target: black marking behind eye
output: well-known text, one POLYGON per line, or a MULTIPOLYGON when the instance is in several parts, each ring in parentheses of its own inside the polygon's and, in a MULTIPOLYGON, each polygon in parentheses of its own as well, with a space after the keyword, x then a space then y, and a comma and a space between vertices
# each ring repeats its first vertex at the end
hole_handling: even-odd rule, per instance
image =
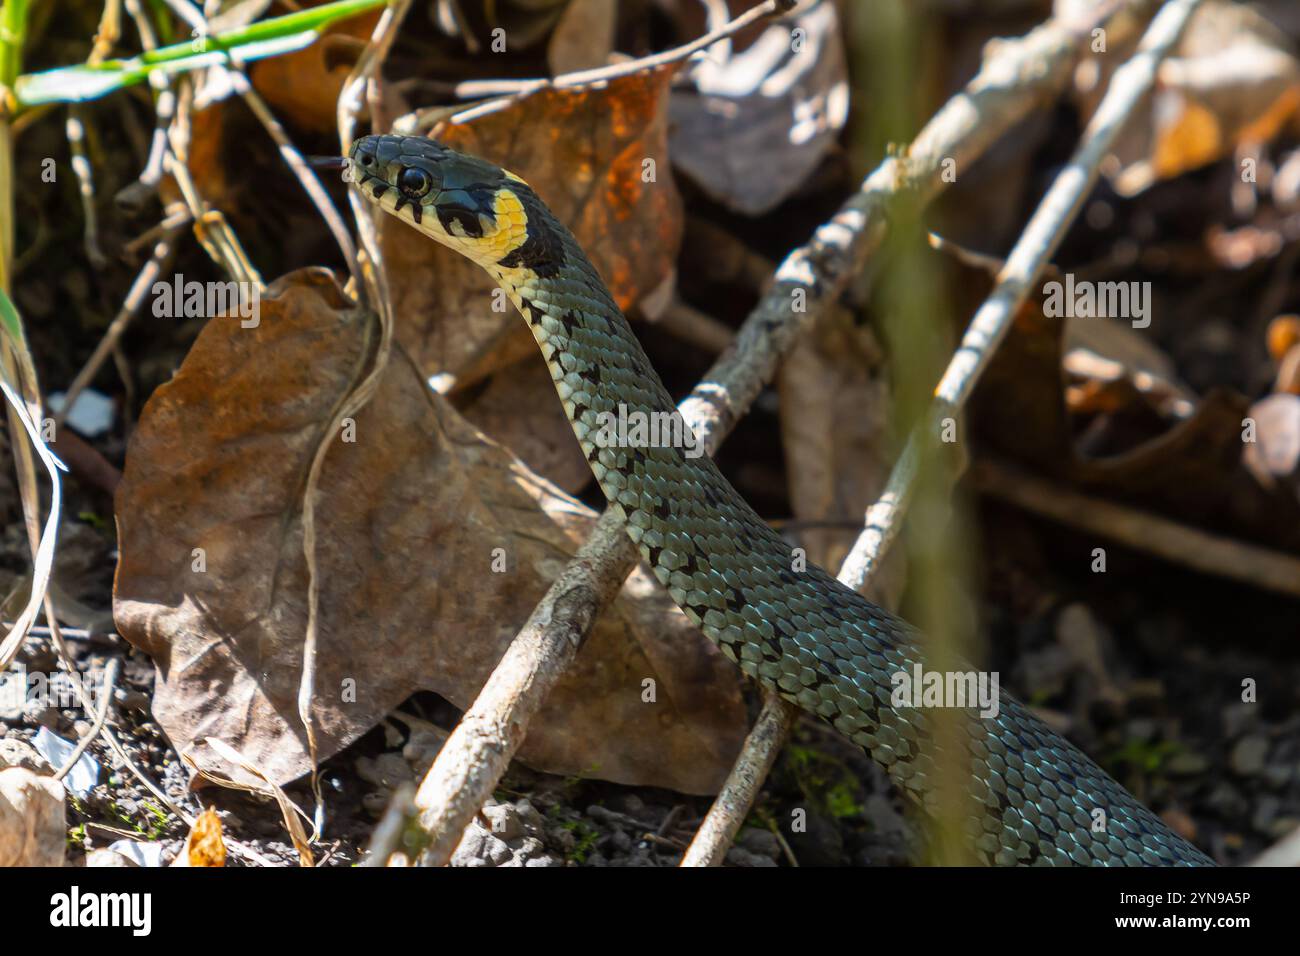
POLYGON ((440 223, 444 230, 451 235, 461 234, 474 238, 480 238, 483 234, 482 225, 477 214, 470 210, 461 206, 439 204, 435 206, 440 223), (459 223, 464 233, 457 233, 452 227, 452 223, 459 223))
POLYGON ((542 278, 548 278, 558 274, 565 263, 566 259, 559 225, 531 189, 512 182, 508 188, 517 196, 526 213, 526 236, 525 241, 499 261, 499 265, 508 268, 526 267, 542 278))

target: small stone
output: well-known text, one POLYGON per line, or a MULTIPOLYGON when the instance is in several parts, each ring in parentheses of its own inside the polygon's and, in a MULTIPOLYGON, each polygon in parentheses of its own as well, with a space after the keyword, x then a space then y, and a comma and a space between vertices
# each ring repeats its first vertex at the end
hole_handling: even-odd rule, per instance
POLYGON ((1223 736, 1228 739, 1233 739, 1240 736, 1256 724, 1258 720, 1259 710, 1258 705, 1241 702, 1228 705, 1221 709, 1221 719, 1223 736))
POLYGON ((483 807, 482 815, 490 822, 491 833, 498 838, 507 842, 522 837, 525 833, 523 824, 516 810, 511 804, 504 803, 494 806, 483 807))
POLYGON ((0 769, 7 767, 21 767, 37 773, 48 772, 50 768, 44 759, 30 744, 16 737, 5 737, 0 739, 0 769))
POLYGON ((781 857, 782 852, 780 844, 775 834, 768 830, 752 827, 744 830, 737 841, 737 845, 750 853, 776 861, 781 857))
POLYGON ((453 866, 478 867, 493 867, 502 865, 511 859, 512 854, 508 845, 486 830, 476 821, 467 831, 460 845, 453 854, 451 862, 453 866))
POLYGON ((761 856, 738 846, 734 846, 726 853, 726 862, 734 866, 747 867, 776 867, 775 861, 767 856, 761 856))
POLYGON ((1182 751, 1171 756, 1165 765, 1166 772, 1171 776, 1186 777, 1193 777, 1202 775, 1209 769, 1210 763, 1208 759, 1202 755, 1191 751, 1182 751))
POLYGON ((382 816, 389 802, 391 795, 385 791, 371 791, 362 796, 361 803, 366 812, 377 819, 382 816))
POLYGON ((1269 747, 1269 741, 1261 735, 1253 734, 1241 738, 1234 746, 1229 757, 1229 762, 1234 773, 1244 777, 1253 776, 1262 772, 1266 764, 1269 747))
POLYGON ((528 799, 522 798, 515 803, 515 810, 520 820, 530 832, 539 833, 544 829, 544 818, 528 799))
POLYGON ((639 816, 645 809, 645 803, 636 793, 623 793, 611 801, 614 809, 630 816, 639 816))
POLYGON ((1282 840, 1300 827, 1300 818, 1292 816, 1277 817, 1272 821, 1267 835, 1273 841, 1282 840))
POLYGON ((138 690, 120 687, 115 689, 114 694, 115 703, 120 709, 131 710, 147 714, 150 710, 150 700, 149 696, 138 690))
POLYGON ((1225 819, 1231 820, 1240 818, 1248 812, 1249 804, 1241 794, 1232 786, 1226 783, 1221 783, 1212 790, 1206 800, 1207 805, 1217 814, 1225 819))
POLYGON ((413 732, 410 738, 402 749, 402 757, 411 765, 415 774, 422 777, 428 771, 446 739, 446 732, 436 732, 423 728, 413 732))
POLYGON ((410 766, 400 753, 392 752, 384 752, 373 758, 361 757, 356 760, 355 767, 358 774, 364 781, 391 791, 402 784, 414 781, 414 776, 410 766))
POLYGON ((1126 729, 1130 739, 1136 742, 1151 742, 1155 736, 1157 729, 1156 722, 1148 718, 1135 718, 1128 721, 1126 729))
POLYGON ((548 833, 548 842, 567 855, 575 849, 577 841, 573 831, 562 827, 553 827, 548 833))
POLYGON ((118 852, 107 849, 96 849, 87 853, 85 859, 85 866, 89 868, 137 868, 138 864, 118 852))
POLYGON ((1262 796, 1257 802, 1254 813, 1251 819, 1251 826, 1258 833, 1266 835, 1270 834, 1274 823, 1281 809, 1281 801, 1275 796, 1262 796))
POLYGON ((1270 764, 1264 768, 1262 775, 1266 783, 1271 789, 1278 790, 1285 789, 1296 775, 1296 767, 1285 764, 1270 764))

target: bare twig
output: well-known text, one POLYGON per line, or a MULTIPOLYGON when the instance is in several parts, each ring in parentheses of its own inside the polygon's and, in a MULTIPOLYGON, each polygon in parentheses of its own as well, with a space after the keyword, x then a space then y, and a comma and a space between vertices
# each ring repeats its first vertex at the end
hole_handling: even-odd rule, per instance
POLYGON ((261 123, 276 144, 284 160, 296 177, 324 220, 341 252, 354 280, 360 281, 360 271, 351 234, 316 175, 291 140, 264 100, 253 87, 243 72, 232 70, 230 74, 235 89, 261 123))
POLYGON ((1097 534, 1199 572, 1222 577, 1283 594, 1300 597, 1300 558, 1197 529, 1132 507, 1083 494, 993 461, 981 461, 971 470, 974 483, 982 493, 1075 528, 1097 534))
POLYGON ((399 786, 390 800, 381 819, 372 832, 370 841, 365 854, 359 865, 365 867, 386 867, 395 853, 402 849, 402 841, 416 813, 414 802, 414 787, 408 782, 399 786))
MULTIPOLYGON (((935 188, 934 167, 947 152, 944 141, 953 126, 960 130, 969 120, 971 106, 991 90, 1005 69, 1020 77, 1039 54, 1051 76, 1064 76, 1075 54, 1081 30, 1051 22, 1023 39, 1021 49, 1003 52, 985 66, 964 92, 947 104, 922 131, 908 152, 908 161, 929 167, 921 181, 935 188), (1030 59, 1016 63, 1016 57, 1027 53, 1030 59)), ((686 866, 715 865, 721 861, 753 804, 767 772, 793 722, 793 706, 770 696, 763 713, 775 725, 776 717, 768 712, 784 709, 785 723, 781 733, 751 734, 718 799, 714 802, 681 865, 686 866), (753 773, 753 767, 763 767, 762 773, 753 773)), ((866 527, 840 569, 838 579, 848 587, 865 592, 878 570, 882 557, 895 536, 899 518, 907 504, 919 467, 917 441, 910 441, 892 472, 883 494, 867 513, 866 527)), ((868 183, 893 172, 888 161, 868 179, 868 183)), ((978 123, 974 129, 982 133, 996 127, 995 123, 978 123)), ((911 171, 914 176, 922 172, 914 166, 911 171)), ((922 185, 921 195, 930 195, 922 185)), ((1118 11, 1112 6, 1109 15, 1118 11)))
POLYGON ((1173 47, 1200 0, 1172 0, 1158 12, 1133 57, 1115 73, 1072 158, 1054 180, 1006 260, 993 291, 977 311, 935 391, 935 401, 928 420, 914 430, 889 479, 883 497, 868 511, 866 528, 856 541, 845 564, 844 580, 859 590, 902 527, 900 519, 915 487, 915 476, 945 417, 957 416, 1008 330, 1016 310, 1023 304, 1040 272, 1053 255, 1098 178, 1100 165, 1114 140, 1154 83, 1159 63, 1173 47))
POLYGON ((686 867, 719 865, 723 860, 786 740, 797 713, 795 708, 773 693, 765 692, 764 706, 721 790, 692 841, 680 865, 686 867))
MULTIPOLYGON (((545 89, 566 89, 607 82, 617 78, 633 75, 681 61, 765 18, 789 12, 795 4, 783 0, 765 0, 722 26, 684 45, 648 56, 603 67, 573 72, 555 77, 513 81, 505 80, 476 81, 458 86, 457 92, 463 94, 466 89, 474 90, 474 95, 484 95, 490 92, 507 94, 454 114, 452 122, 463 123, 505 107, 511 103, 545 89)), ((432 111, 419 111, 396 122, 395 128, 404 131, 414 131, 424 126, 423 117, 432 111)), ((437 111, 440 118, 445 111, 437 111)))
POLYGON ((1265 851, 1247 865, 1262 867, 1300 867, 1300 828, 1297 828, 1265 851))
POLYGON ((685 342, 692 344, 707 352, 716 354, 724 351, 734 338, 734 330, 714 317, 678 299, 674 298, 659 316, 651 322, 685 342))
POLYGON ((61 427, 78 397, 95 376, 139 310, 173 253, 176 240, 191 220, 188 215, 163 230, 150 258, 136 276, 117 314, 111 322, 92 354, 66 390, 63 405, 54 415, 56 430, 61 427))
POLYGON ((118 658, 111 658, 105 667, 99 692, 100 698, 92 727, 81 737, 73 751, 54 775, 55 781, 62 781, 73 768, 94 739, 99 736, 106 723, 111 703, 113 690, 120 664, 118 658))
MULTIPOLYGON (((302 496, 303 552, 308 574, 308 612, 304 638, 303 669, 299 684, 297 703, 298 714, 305 730, 312 769, 311 783, 316 804, 311 841, 318 839, 325 823, 324 801, 320 792, 315 725, 312 709, 315 689, 320 583, 316 558, 316 540, 315 501, 321 473, 329 450, 337 439, 343 420, 363 409, 376 392, 390 357, 393 332, 392 314, 385 289, 376 300, 380 335, 365 375, 337 405, 314 453, 302 496)), ((409 0, 404 0, 385 10, 374 30, 368 50, 380 51, 357 65, 341 96, 339 110, 341 131, 355 124, 355 112, 346 109, 343 98, 364 79, 367 83, 377 77, 383 54, 391 47, 397 29, 410 6, 409 0)), ((373 241, 374 235, 360 228, 362 239, 373 241)), ((357 270, 354 274, 359 280, 363 274, 359 263, 355 263, 357 270)), ((357 282, 358 295, 364 294, 364 285, 357 282)), ((352 197, 355 212, 357 199, 352 197)))

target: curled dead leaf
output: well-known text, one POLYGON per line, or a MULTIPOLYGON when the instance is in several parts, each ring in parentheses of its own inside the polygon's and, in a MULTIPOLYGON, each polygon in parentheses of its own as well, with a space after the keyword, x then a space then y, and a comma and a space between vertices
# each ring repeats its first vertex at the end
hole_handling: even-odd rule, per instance
MULTIPOLYGON (((336 405, 361 372, 377 334, 373 317, 352 307, 328 273, 312 270, 288 275, 267 289, 257 328, 242 329, 237 319, 210 320, 173 380, 152 395, 131 442, 116 504, 121 555, 114 592, 115 617, 123 636, 152 655, 160 671, 153 712, 173 743, 200 768, 224 775, 231 768, 204 740, 219 737, 278 784, 309 769, 296 701, 301 672, 307 580, 302 551, 301 490, 311 458, 336 405)), ((433 690, 463 709, 471 703, 504 649, 592 525, 594 513, 531 472, 457 415, 399 348, 369 405, 337 436, 324 464, 316 506, 320 600, 316 724, 322 760, 354 740, 417 689, 433 690)), ((746 731, 737 671, 695 630, 648 575, 635 571, 531 726, 519 758, 540 769, 705 793, 719 786, 746 731)))
POLYGON ((226 851, 220 819, 214 809, 208 808, 197 818, 188 835, 184 849, 177 857, 172 867, 225 867, 226 851))

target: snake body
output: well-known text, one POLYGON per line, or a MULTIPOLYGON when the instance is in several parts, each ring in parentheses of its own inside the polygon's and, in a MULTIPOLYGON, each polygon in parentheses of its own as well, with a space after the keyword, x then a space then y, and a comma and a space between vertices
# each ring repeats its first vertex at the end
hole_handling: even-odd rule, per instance
POLYGON ((610 419, 663 421, 679 413, 606 286, 574 238, 519 176, 420 137, 372 136, 358 140, 349 152, 348 174, 366 199, 483 266, 509 295, 532 331, 590 467, 648 566, 682 611, 747 675, 830 724, 879 763, 898 786, 929 810, 936 810, 940 761, 959 759, 972 774, 960 824, 978 860, 996 865, 1213 865, 1210 859, 1175 833, 1088 758, 1003 692, 994 716, 982 717, 972 707, 958 710, 960 733, 947 735, 948 751, 936 742, 927 708, 893 706, 894 676, 924 665, 923 643, 914 627, 880 608, 814 565, 803 565, 787 542, 760 518, 726 480, 709 457, 693 452, 689 434, 681 442, 609 441, 610 419))

